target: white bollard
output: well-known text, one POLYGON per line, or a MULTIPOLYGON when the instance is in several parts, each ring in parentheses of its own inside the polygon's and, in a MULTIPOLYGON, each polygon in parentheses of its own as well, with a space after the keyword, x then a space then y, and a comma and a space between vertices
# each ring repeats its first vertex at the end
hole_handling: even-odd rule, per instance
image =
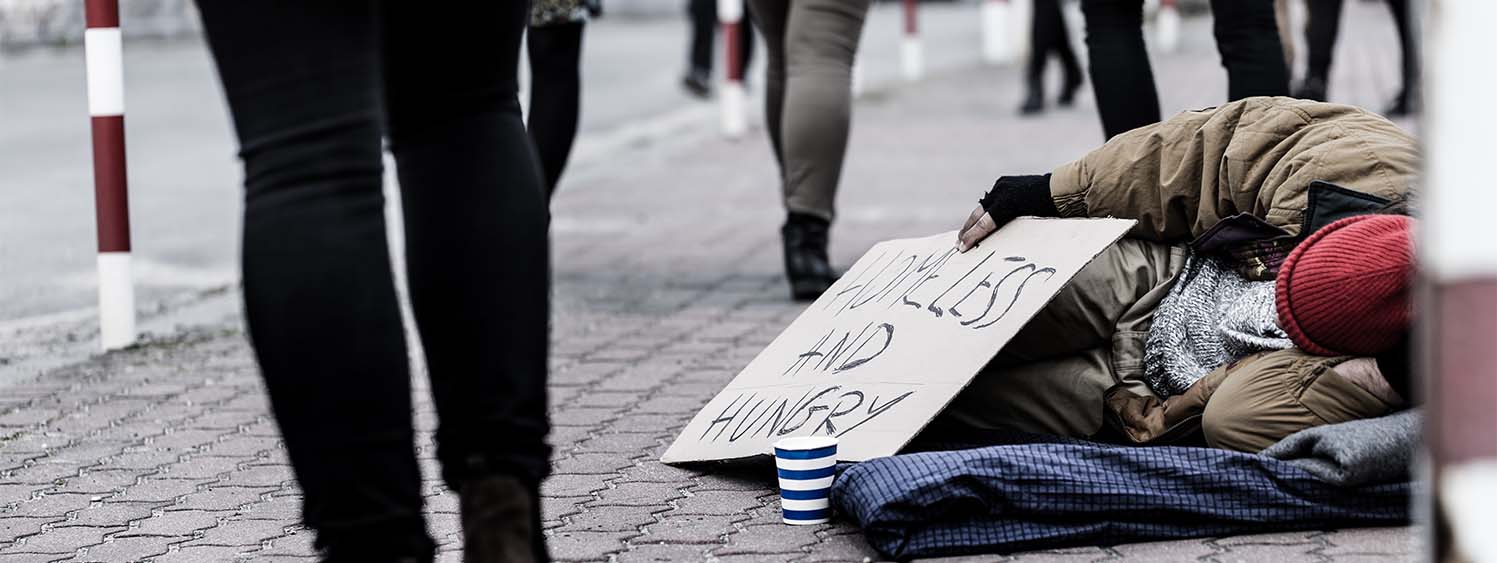
POLYGON ((752 32, 743 28, 743 0, 718 0, 718 14, 723 33, 725 62, 725 81, 721 88, 719 100, 721 115, 721 124, 724 135, 730 138, 737 138, 743 135, 747 128, 747 93, 742 80, 745 69, 742 68, 740 50, 740 34, 752 32))
POLYGON ((918 30, 918 5, 916 0, 904 0, 903 4, 904 20, 904 32, 901 45, 901 65, 903 78, 907 81, 917 81, 923 76, 923 50, 918 30))
POLYGON ((1156 16, 1156 46, 1160 53, 1172 53, 1176 51, 1179 45, 1181 20, 1175 0, 1162 0, 1159 10, 1156 16))
POLYGON ((740 138, 747 129, 747 92, 741 80, 725 82, 720 90, 721 124, 724 135, 730 138, 740 138))
POLYGON ((982 57, 984 62, 992 64, 999 64, 1009 62, 1012 57, 1012 51, 1007 33, 1010 15, 1010 5, 1008 0, 983 0, 981 4, 980 13, 982 36, 982 57))

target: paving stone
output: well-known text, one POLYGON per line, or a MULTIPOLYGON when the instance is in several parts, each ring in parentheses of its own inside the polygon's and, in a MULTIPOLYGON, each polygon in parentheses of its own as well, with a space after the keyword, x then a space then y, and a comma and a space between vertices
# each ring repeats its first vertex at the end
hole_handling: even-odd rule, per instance
POLYGON ((199 455, 192 455, 186 460, 164 466, 159 476, 167 478, 186 479, 214 479, 233 471, 241 464, 246 462, 249 458, 199 455))
POLYGON ((219 524, 219 513, 214 511, 192 510, 160 512, 142 520, 130 522, 129 528, 114 537, 149 536, 158 536, 184 538, 194 537, 194 532, 209 529, 219 524))
POLYGON ((160 506, 160 503, 142 502, 126 502, 110 500, 103 500, 75 513, 71 519, 67 520, 65 524, 72 525, 106 527, 118 526, 122 528, 129 522, 151 517, 154 507, 160 506))
POLYGON ((1344 556, 1387 555, 1410 557, 1423 551, 1423 538, 1412 533, 1413 528, 1363 528, 1339 530, 1326 534, 1326 538, 1332 545, 1321 552, 1325 555, 1335 557, 1339 562, 1344 556))
POLYGON ((658 446, 660 441, 655 433, 609 433, 596 435, 592 438, 577 444, 574 449, 578 453, 594 453, 627 454, 637 455, 642 451, 658 446))
MULTIPOLYGON (((879 555, 864 539, 859 531, 852 529, 849 533, 829 535, 820 543, 813 548, 812 553, 800 560, 808 563, 854 561, 876 561, 882 559, 879 555)), ((990 554, 988 561, 994 560, 990 554)))
POLYGON ((619 470, 634 465, 629 457, 611 453, 579 453, 568 456, 553 464, 554 473, 572 475, 593 474, 616 475, 619 470))
POLYGON ((620 563, 650 563, 707 560, 710 545, 639 543, 637 540, 631 543, 630 550, 619 554, 616 559, 620 563))
POLYGON ((542 484, 542 491, 545 496, 562 496, 566 497, 587 496, 597 491, 607 488, 606 481, 619 478, 617 474, 554 474, 542 484))
POLYGON ((610 554, 625 550, 627 537, 621 537, 620 533, 608 532, 556 531, 547 537, 548 548, 552 558, 558 561, 593 561, 606 560, 610 554))
POLYGON ((568 497, 547 495, 542 498, 542 514, 544 519, 556 521, 566 516, 577 514, 583 511, 585 502, 593 500, 592 496, 572 496, 568 497))
POLYGON ((212 482, 212 480, 198 479, 178 479, 149 477, 141 479, 139 483, 125 488, 123 493, 113 496, 113 500, 128 501, 144 501, 161 502, 172 501, 198 491, 200 487, 212 482))
POLYGON ((107 535, 124 530, 124 526, 114 527, 84 526, 51 526, 47 532, 23 538, 20 542, 0 551, 0 559, 9 562, 14 554, 20 553, 74 554, 82 548, 102 543, 107 535))
POLYGON ((674 483, 618 482, 613 487, 596 493, 599 500, 589 503, 588 506, 639 506, 669 508, 671 501, 682 498, 687 495, 680 490, 682 484, 674 483))
POLYGON ((203 530, 201 537, 182 545, 204 545, 258 547, 263 541, 284 536, 288 533, 288 525, 280 521, 249 519, 229 519, 212 528, 203 530))
POLYGON ((41 531, 43 525, 61 520, 61 518, 51 517, 38 517, 6 516, 0 518, 0 542, 13 540, 25 536, 35 534, 41 531))
POLYGON ((295 478, 290 466, 270 465, 258 465, 256 466, 247 466, 242 469, 231 470, 220 483, 224 485, 235 486, 262 487, 278 487, 284 484, 294 482, 295 478))
POLYGON ((1208 557, 1223 551, 1210 543, 1201 541, 1164 541, 1113 546, 1109 548, 1125 559, 1130 559, 1167 562, 1204 561, 1208 557))
POLYGON ((110 495, 136 483, 141 478, 141 473, 137 471, 117 469, 103 470, 91 470, 84 471, 82 475, 67 478, 64 483, 53 489, 60 493, 83 493, 93 495, 110 495))
POLYGON ((60 493, 56 494, 47 494, 37 498, 21 502, 12 506, 6 510, 0 510, 0 519, 15 516, 24 517, 63 518, 70 512, 79 510, 88 507, 94 497, 86 494, 75 494, 60 493))
POLYGON ((62 559, 66 559, 65 555, 42 553, 28 553, 19 552, 15 553, 4 553, 4 560, 8 563, 49 563, 62 559))
POLYGON ((88 547, 84 553, 68 561, 83 562, 107 562, 138 561, 164 554, 167 552, 171 543, 182 540, 169 537, 153 536, 136 536, 135 537, 108 539, 104 543, 88 547))
POLYGON ((170 510, 232 510, 239 507, 261 502, 264 496, 279 490, 279 487, 248 487, 207 485, 203 490, 185 495, 172 505, 170 510))
POLYGON ((668 510, 670 506, 586 506, 583 511, 572 514, 564 519, 565 523, 558 529, 562 531, 595 531, 618 532, 637 532, 641 526, 655 522, 654 514, 668 510))
POLYGON ((744 519, 745 515, 698 515, 662 514, 659 522, 645 526, 645 534, 635 541, 642 542, 675 544, 679 543, 721 545, 726 535, 738 531, 733 523, 744 519))
POLYGON ((763 554, 797 554, 806 552, 805 548, 819 543, 820 539, 816 533, 817 526, 792 526, 781 523, 777 524, 744 526, 742 531, 728 535, 726 544, 712 552, 717 555, 724 555, 748 553, 763 554))
POLYGON ((704 491, 678 500, 676 510, 671 514, 741 514, 748 510, 761 507, 755 495, 747 493, 732 491, 704 491))
POLYGON ((229 561, 239 559, 249 559, 250 555, 245 547, 233 547, 202 545, 184 545, 166 554, 153 558, 152 563, 199 563, 211 561, 229 561))
POLYGON ((1226 552, 1217 555, 1212 558, 1222 562, 1292 561, 1314 560, 1319 558, 1315 555, 1327 545, 1317 542, 1285 543, 1241 544, 1229 546, 1226 552))

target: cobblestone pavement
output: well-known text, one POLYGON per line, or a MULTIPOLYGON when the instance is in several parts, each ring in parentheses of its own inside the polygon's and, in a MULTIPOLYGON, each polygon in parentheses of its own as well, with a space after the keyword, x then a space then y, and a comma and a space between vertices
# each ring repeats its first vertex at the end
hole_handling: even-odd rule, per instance
MULTIPOLYGON (((779 274, 777 186, 761 131, 735 143, 708 137, 667 151, 636 146, 620 154, 606 173, 594 170, 564 188, 555 205, 556 300, 550 402, 553 415, 554 475, 544 486, 544 511, 551 552, 559 560, 863 561, 877 556, 845 521, 803 528, 779 524, 775 490, 745 470, 670 467, 655 461, 681 426, 798 313, 779 274)), ((117 561, 309 560, 313 537, 297 524, 299 496, 239 323, 232 317, 152 338, 138 347, 74 363, 0 389, 0 562, 117 561)), ((951 230, 995 175, 1046 170, 1101 140, 1090 105, 1017 120, 1018 84, 1013 68, 945 73, 915 85, 867 93, 858 107, 834 243, 835 261, 846 266, 875 240, 951 230)), ((1101 560, 1302 561, 1404 560, 1414 557, 1417 528, 1318 531, 1048 551, 960 560, 1089 561, 1101 560)), ((1191 22, 1182 54, 1159 59, 1160 84, 1193 84, 1191 88, 1164 87, 1166 112, 1213 104, 1225 89, 1203 22, 1191 22)), ((431 437, 435 417, 417 369, 419 451, 426 476, 429 525, 446 561, 458 561, 457 504, 438 482, 431 437)), ((1356 73, 1392 73, 1391 58, 1349 59, 1341 72, 1375 85, 1388 82, 1356 73)), ((1362 101, 1373 105, 1389 93, 1368 87, 1362 101)), ((232 305, 234 293, 203 297, 232 305)))

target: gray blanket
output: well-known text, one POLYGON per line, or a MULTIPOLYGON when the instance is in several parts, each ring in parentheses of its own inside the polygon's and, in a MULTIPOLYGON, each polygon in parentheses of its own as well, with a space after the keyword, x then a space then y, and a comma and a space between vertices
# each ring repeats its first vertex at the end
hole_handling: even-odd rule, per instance
POLYGON ((1408 480, 1413 453, 1420 439, 1422 413, 1416 409, 1382 417, 1311 428, 1292 435, 1260 452, 1265 455, 1290 462, 1329 483, 1347 486, 1408 480))

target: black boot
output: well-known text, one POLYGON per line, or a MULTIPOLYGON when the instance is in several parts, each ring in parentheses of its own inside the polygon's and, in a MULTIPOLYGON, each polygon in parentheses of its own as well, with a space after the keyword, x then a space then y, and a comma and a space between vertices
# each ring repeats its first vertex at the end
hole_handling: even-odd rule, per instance
POLYGON ((1083 75, 1079 69, 1068 69, 1063 87, 1057 102, 1061 107, 1071 107, 1074 103, 1076 94, 1083 83, 1083 75))
POLYGON ((1044 108, 1043 90, 1040 87, 1032 86, 1027 89, 1027 93, 1024 101, 1019 110, 1020 115, 1033 115, 1041 113, 1044 108))
POLYGON ((688 93, 697 98, 702 99, 708 99, 711 95, 711 90, 710 73, 697 70, 692 70, 687 73, 682 81, 682 86, 688 93))
POLYGON ((1316 76, 1307 76, 1295 91, 1292 97, 1303 99, 1319 101, 1326 101, 1327 95, 1327 83, 1325 78, 1316 76))
POLYGON ((1400 91, 1398 95, 1394 99, 1384 113, 1385 117, 1401 117, 1409 115, 1412 111, 1411 105, 1407 91, 1400 91))
POLYGON ((834 283, 837 277, 830 265, 828 257, 829 221, 810 215, 791 212, 781 230, 787 279, 790 283, 793 300, 809 301, 817 298, 834 283))
POLYGON ((471 480, 459 489, 461 520, 464 539, 464 562, 469 563, 543 563, 549 561, 544 542, 540 512, 538 489, 527 485, 513 476, 497 474, 471 480))

